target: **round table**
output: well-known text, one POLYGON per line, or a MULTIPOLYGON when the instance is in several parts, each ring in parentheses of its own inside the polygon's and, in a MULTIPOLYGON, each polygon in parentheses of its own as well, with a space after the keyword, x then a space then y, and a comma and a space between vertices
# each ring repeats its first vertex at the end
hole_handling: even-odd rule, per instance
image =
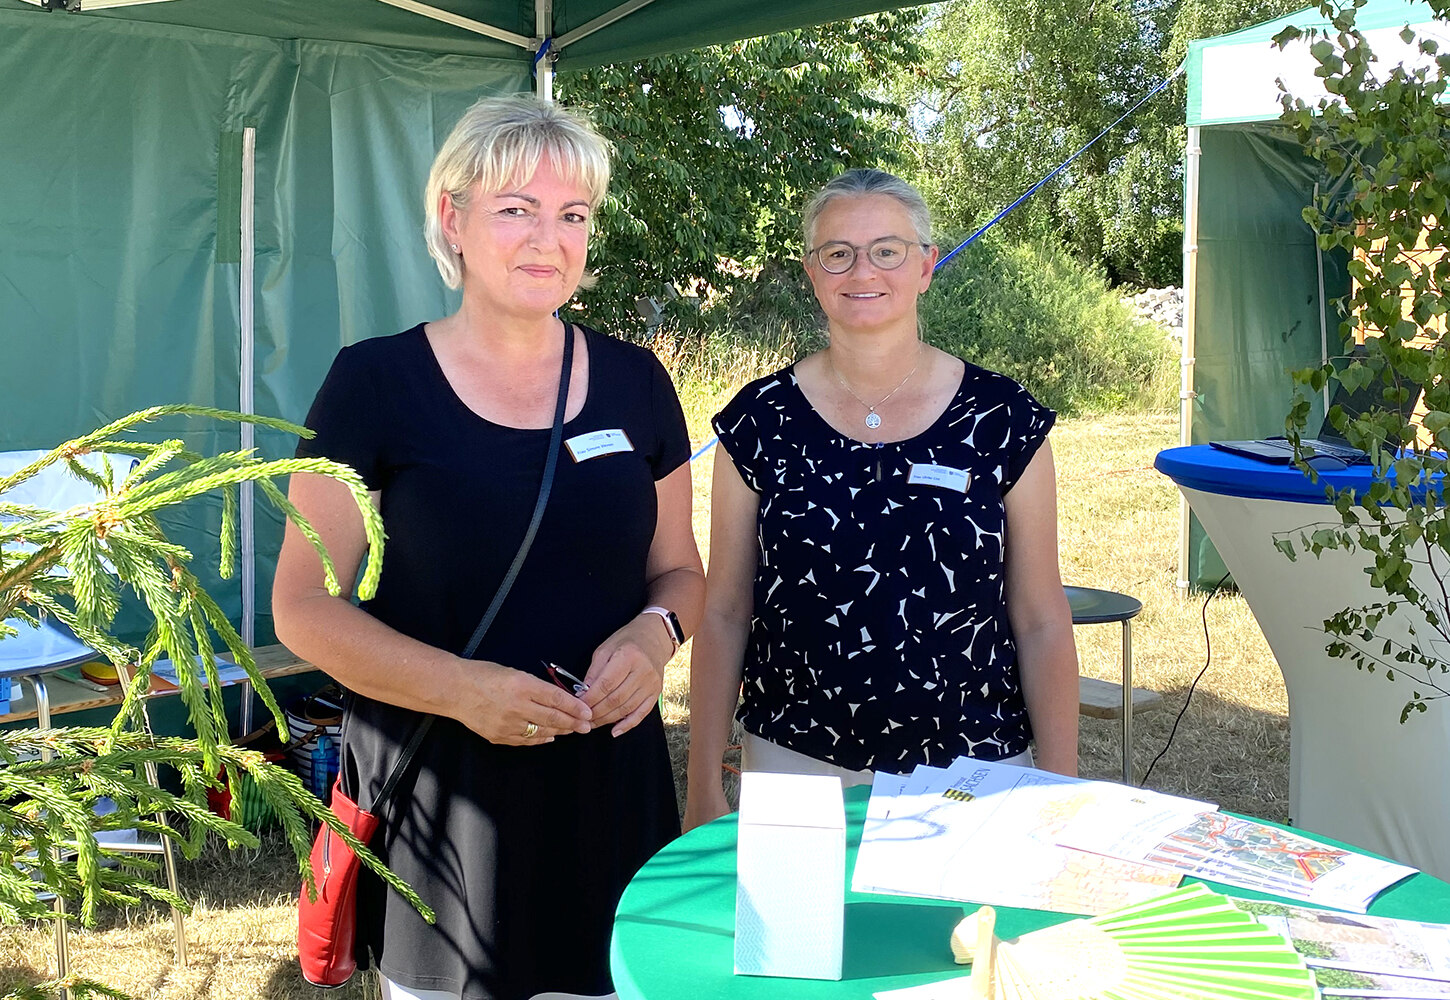
MULTIPOLYGON (((966 973, 967 967, 954 965, 948 945, 951 929, 974 904, 846 892, 843 980, 831 981, 742 976, 733 975, 736 875, 736 816, 732 814, 689 832, 659 852, 632 880, 617 909, 611 951, 613 981, 620 1000, 772 1000, 786 995, 795 1000, 864 1000, 877 991, 923 984, 966 973)), ((1450 884, 1419 874, 1383 892, 1369 910, 1376 915, 1450 922, 1450 884)), ((1070 915, 999 907, 998 936, 1012 937, 1070 919, 1070 915)), ((848 829, 847 886, 860 838, 870 788, 862 786, 845 791, 848 829)), ((1272 898, 1253 891, 1210 884, 1213 888, 1246 898, 1272 898)))
POLYGON ((6 624, 18 630, 15 635, 0 641, 0 679, 25 681, 35 693, 39 728, 49 729, 51 725, 49 695, 44 674, 95 658, 97 654, 92 648, 47 620, 38 628, 18 618, 6 620, 6 624))

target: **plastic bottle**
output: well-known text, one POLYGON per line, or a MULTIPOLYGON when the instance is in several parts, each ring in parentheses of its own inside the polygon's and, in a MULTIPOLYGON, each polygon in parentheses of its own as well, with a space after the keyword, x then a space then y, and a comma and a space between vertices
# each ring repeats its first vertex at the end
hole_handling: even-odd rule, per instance
POLYGON ((326 732, 320 732, 317 737, 311 757, 311 791, 321 799, 329 789, 336 758, 331 739, 326 732))

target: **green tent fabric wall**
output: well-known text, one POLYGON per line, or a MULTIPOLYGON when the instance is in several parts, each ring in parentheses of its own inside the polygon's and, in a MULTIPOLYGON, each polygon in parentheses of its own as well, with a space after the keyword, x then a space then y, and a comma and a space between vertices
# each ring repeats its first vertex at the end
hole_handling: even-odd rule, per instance
MULTIPOLYGON (((1279 79, 1311 105, 1323 92, 1305 43, 1281 51, 1270 41, 1284 26, 1323 27, 1326 22, 1314 6, 1270 22, 1190 44, 1187 61, 1188 191, 1185 206, 1188 240, 1185 275, 1189 328, 1185 341, 1186 388, 1192 392, 1182 413, 1190 444, 1282 434, 1293 391, 1288 372, 1340 354, 1342 318, 1333 303, 1351 290, 1345 257, 1320 253, 1301 212, 1318 193, 1333 196, 1342 190, 1344 179, 1326 175, 1279 124, 1279 79)), ((1383 66, 1420 58, 1398 35, 1407 24, 1447 45, 1447 24, 1435 21, 1427 3, 1402 0, 1369 0, 1356 14, 1383 66)), ((1180 584, 1209 588, 1224 575, 1224 566, 1197 521, 1189 516, 1184 522, 1180 584)), ((1322 419, 1322 398, 1310 414, 1311 429, 1322 419)))
MULTIPOLYGON (((1316 183, 1327 193, 1337 188, 1281 129, 1269 124, 1203 129, 1201 134, 1194 325, 1192 444, 1282 434, 1294 392, 1288 372, 1320 363, 1322 357, 1339 353, 1339 319, 1331 303, 1350 291, 1345 258, 1339 254, 1318 255, 1314 235, 1300 214, 1314 196, 1316 183), (1319 291, 1319 266, 1324 270, 1324 296, 1319 291)), ((1188 579, 1194 587, 1211 587, 1223 577, 1226 569, 1195 518, 1190 529, 1188 579)), ((1311 423, 1319 421, 1322 411, 1317 404, 1311 423)))
MULTIPOLYGON (((356 44, 272 39, 153 24, 0 10, 0 75, 7 98, 0 105, 0 319, 0 449, 48 447, 135 409, 161 402, 187 402, 237 409, 241 395, 240 150, 244 129, 255 128, 255 405, 255 411, 300 421, 338 346, 444 314, 454 303, 423 248, 421 191, 434 152, 464 107, 482 95, 527 89, 527 69, 488 58, 432 55, 356 44)), ((235 620, 241 617, 240 583, 217 572, 220 500, 188 509, 167 528, 196 555, 201 578, 235 620)), ((257 641, 270 641, 267 594, 281 521, 257 504, 257 641)), ((206 453, 239 446, 236 426, 187 421, 152 428, 206 453)), ((263 431, 256 444, 264 457, 290 456, 296 439, 263 431)))
MULTIPOLYGON (((540 23, 567 67, 586 67, 911 4, 892 0, 441 0, 433 9, 494 26, 513 38, 502 40, 375 0, 173 0, 106 9, 106 0, 84 3, 80 12, 41 9, 39 0, 0 0, 0 320, 0 449, 48 447, 146 404, 182 401, 234 408, 248 395, 255 411, 300 420, 337 347, 448 312, 454 303, 423 250, 421 192, 433 151, 466 105, 481 95, 529 90, 540 23), (243 135, 255 129, 254 267, 255 344, 241 344, 243 135), (243 386, 244 358, 256 369, 243 386)), ((220 501, 195 507, 168 528, 196 554, 203 580, 234 619, 240 620, 242 582, 222 579, 216 568, 220 501)), ((256 641, 272 638, 266 600, 281 526, 278 515, 259 503, 255 547, 256 641)), ((235 427, 175 423, 152 429, 206 453, 239 446, 235 427)), ((259 431, 255 442, 264 457, 284 457, 295 443, 281 435, 259 431)))

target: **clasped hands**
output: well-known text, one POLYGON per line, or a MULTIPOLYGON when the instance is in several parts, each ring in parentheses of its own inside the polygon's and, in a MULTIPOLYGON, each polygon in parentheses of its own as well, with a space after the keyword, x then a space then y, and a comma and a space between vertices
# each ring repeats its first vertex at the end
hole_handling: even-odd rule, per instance
POLYGON ((664 667, 675 650, 656 615, 638 616, 615 632, 595 650, 583 680, 585 687, 578 696, 535 675, 488 661, 475 661, 482 695, 477 706, 460 720, 491 742, 519 746, 540 745, 568 732, 585 733, 602 726, 612 726, 612 735, 618 737, 638 725, 651 711, 662 693, 664 667))

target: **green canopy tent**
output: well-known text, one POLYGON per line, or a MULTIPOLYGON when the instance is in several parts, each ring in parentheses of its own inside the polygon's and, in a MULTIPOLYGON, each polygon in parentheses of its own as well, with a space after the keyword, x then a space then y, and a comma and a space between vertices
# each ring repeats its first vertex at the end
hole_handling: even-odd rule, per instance
MULTIPOLYGON (((907 5, 901 0, 439 0, 434 5, 405 0, 0 0, 0 383, 0 451, 48 447, 145 405, 181 401, 301 419, 337 347, 444 314, 456 305, 423 248, 421 192, 434 151, 464 108, 481 95, 549 88, 554 65, 588 67, 907 5)), ((281 519, 244 496, 240 578, 223 581, 216 571, 220 500, 167 527, 197 555, 201 577, 251 641, 270 641, 269 591, 281 519)), ((287 456, 295 442, 279 434, 188 422, 156 427, 201 452, 256 446, 265 457, 287 456)))
MULTIPOLYGON (((1280 434, 1293 397, 1288 370, 1315 365, 1339 353, 1339 317, 1332 303, 1351 290, 1346 258, 1320 252, 1301 211, 1319 194, 1340 192, 1343 178, 1326 176, 1278 121, 1281 111, 1278 79, 1295 96, 1311 104, 1326 95, 1305 39, 1280 50, 1270 40, 1286 26, 1326 28, 1327 23, 1314 7, 1242 31, 1190 43, 1187 65, 1188 86, 1185 218, 1185 301, 1181 435, 1184 445, 1280 434)), ((1435 20, 1427 3, 1402 0, 1371 0, 1358 11, 1357 23, 1383 67, 1425 59, 1398 36, 1408 24, 1420 35, 1450 45, 1450 26, 1435 20)), ((1203 530, 1183 505, 1179 568, 1179 586, 1212 586, 1226 571, 1203 530)), ((1310 425, 1322 418, 1323 399, 1310 425)))
POLYGON ((439 55, 478 57, 528 66, 542 53, 538 88, 545 96, 555 60, 566 59, 569 66, 581 68, 621 62, 905 6, 922 0, 613 0, 444 0, 431 4, 410 0, 0 0, 0 10, 33 7, 142 24, 182 26, 217 33, 278 39, 351 43, 439 55))

